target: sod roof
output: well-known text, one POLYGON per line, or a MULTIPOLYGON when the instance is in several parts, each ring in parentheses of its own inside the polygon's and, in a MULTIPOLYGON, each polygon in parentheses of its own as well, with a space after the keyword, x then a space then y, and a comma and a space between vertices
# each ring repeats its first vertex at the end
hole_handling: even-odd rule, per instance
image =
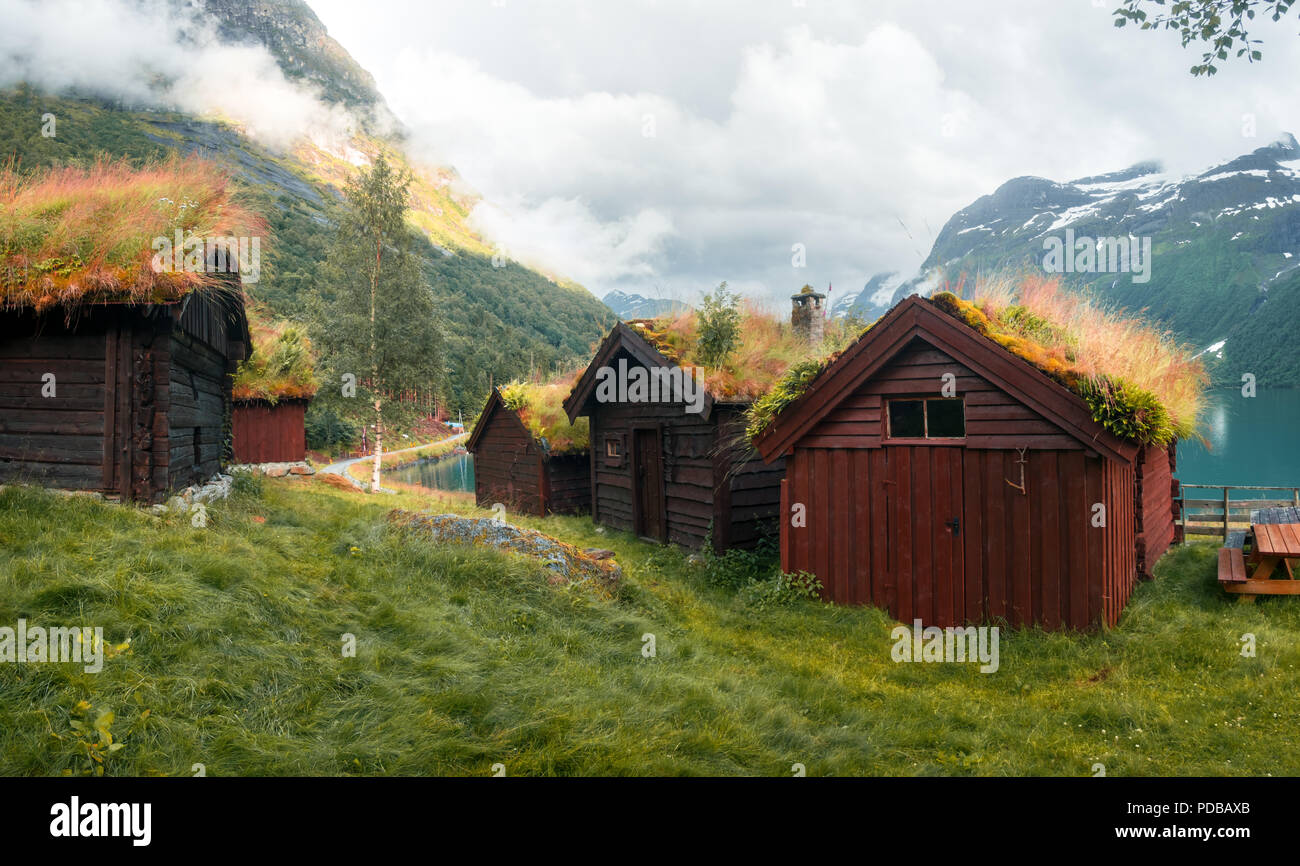
POLYGON ((282 320, 272 320, 261 310, 249 306, 248 315, 253 347, 253 356, 240 364, 233 381, 233 399, 240 401, 262 400, 272 403, 287 399, 311 399, 320 385, 315 376, 315 356, 305 329, 300 325, 282 320))
POLYGON ((196 158, 175 158, 137 168, 121 162, 100 162, 88 168, 65 167, 24 174, 11 166, 0 170, 0 306, 9 309, 73 308, 86 303, 144 304, 176 301, 194 290, 219 290, 229 286, 228 277, 205 268, 159 267, 155 261, 155 240, 163 237, 172 244, 178 232, 199 238, 264 237, 266 222, 236 201, 228 176, 212 163, 196 158))
MULTIPOLYGON (((936 294, 927 301, 1071 390, 1086 402, 1095 421, 1123 441, 1162 446, 1176 440, 1196 436, 1209 377, 1195 350, 1140 316, 1109 308, 1090 298, 1061 288, 1059 279, 1034 276, 998 276, 977 284, 967 293, 964 282, 936 294)), ((746 436, 753 442, 777 415, 800 398, 835 359, 839 354, 794 366, 751 406, 746 436)), ((857 337, 859 341, 870 332, 870 326, 857 337)))
POLYGON ((574 372, 545 383, 515 381, 502 386, 499 390, 505 408, 516 413, 535 440, 543 444, 548 452, 555 455, 585 453, 589 448, 589 427, 587 418, 581 417, 570 423, 563 408, 563 402, 581 371, 574 372))
POLYGON ((673 365, 703 367, 705 388, 714 399, 729 402, 749 402, 768 392, 793 365, 826 355, 849 337, 838 320, 826 320, 826 338, 821 345, 812 346, 794 335, 788 316, 778 316, 751 304, 742 304, 738 344, 719 366, 709 367, 699 362, 699 313, 694 310, 650 320, 632 320, 627 323, 673 365))

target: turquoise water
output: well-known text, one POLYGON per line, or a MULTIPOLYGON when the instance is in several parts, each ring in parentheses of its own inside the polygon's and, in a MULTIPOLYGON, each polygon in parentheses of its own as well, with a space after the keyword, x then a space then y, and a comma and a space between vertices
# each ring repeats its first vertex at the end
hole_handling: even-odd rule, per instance
POLYGON ((466 491, 473 492, 475 485, 472 455, 467 454, 457 455, 453 454, 438 458, 422 460, 405 467, 389 471, 385 475, 396 481, 444 491, 466 491))
MULTIPOLYGON (((1212 391, 1202 425, 1202 433, 1209 442, 1209 450, 1197 442, 1180 442, 1178 448, 1176 477, 1183 483, 1273 486, 1300 486, 1300 390, 1260 390, 1254 398, 1243 397, 1238 389, 1212 391)), ((1232 498, 1290 498, 1287 494, 1241 491, 1232 498)))

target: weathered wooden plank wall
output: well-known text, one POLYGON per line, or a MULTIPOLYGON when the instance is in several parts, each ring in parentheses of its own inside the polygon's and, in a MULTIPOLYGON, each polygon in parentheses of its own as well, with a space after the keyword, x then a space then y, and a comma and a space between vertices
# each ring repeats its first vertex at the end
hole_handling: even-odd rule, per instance
POLYGON ((204 481, 219 471, 224 446, 229 379, 226 372, 227 360, 210 346, 184 331, 173 331, 168 346, 172 359, 165 380, 168 387, 170 424, 166 442, 168 461, 168 486, 173 488, 204 481))
POLYGON ((548 510, 553 513, 572 514, 590 511, 590 465, 588 453, 574 454, 553 455, 547 458, 544 463, 548 487, 546 501, 548 510))
POLYGON ((71 489, 104 490, 106 407, 111 407, 106 386, 106 338, 102 326, 83 333, 71 332, 59 321, 37 322, 34 317, 6 317, 0 327, 0 482, 28 481, 71 489), (46 373, 54 375, 54 396, 42 396, 46 373))
POLYGON ((664 510, 666 514, 668 541, 696 549, 706 543, 713 514, 714 473, 713 454, 715 432, 711 423, 700 420, 700 415, 685 413, 681 404, 629 404, 603 403, 596 406, 591 415, 592 445, 595 454, 594 467, 595 513, 600 523, 633 532, 633 499, 634 493, 632 457, 633 430, 662 426, 660 444, 663 457, 664 510), (618 443, 620 457, 608 456, 606 440, 612 436, 618 443))
POLYGON ((542 462, 539 450, 517 417, 506 411, 498 411, 491 417, 475 448, 474 465, 476 502, 480 507, 490 508, 497 503, 504 504, 508 510, 537 515, 543 514, 542 481, 542 462))
POLYGON ((1153 567, 1175 538, 1175 482, 1172 476, 1176 452, 1173 445, 1166 449, 1146 447, 1139 458, 1136 479, 1138 498, 1136 549, 1138 575, 1149 580, 1153 567))
POLYGON ((1011 483, 1020 484, 1019 455, 1014 451, 934 446, 908 446, 853 450, 797 447, 791 459, 784 492, 782 566, 785 571, 807 570, 820 576, 828 599, 841 604, 876 604, 904 623, 916 618, 940 627, 974 621, 1085 629, 1103 621, 1113 626, 1133 590, 1135 578, 1133 468, 1075 451, 1030 450, 1025 455, 1023 492, 1011 483), (805 505, 806 527, 791 526, 792 505, 805 505), (1105 505, 1105 526, 1093 526, 1094 504, 1105 505), (959 530, 948 524, 958 517, 959 530))

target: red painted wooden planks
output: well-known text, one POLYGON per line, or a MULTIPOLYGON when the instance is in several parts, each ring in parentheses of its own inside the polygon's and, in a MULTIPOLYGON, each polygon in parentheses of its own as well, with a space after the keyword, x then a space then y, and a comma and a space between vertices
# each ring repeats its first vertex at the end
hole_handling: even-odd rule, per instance
POLYGON ((933 591, 931 599, 932 621, 935 625, 948 626, 956 624, 952 602, 953 554, 960 543, 959 503, 954 502, 953 464, 957 463, 957 477, 960 478, 960 453, 953 449, 928 449, 933 459, 933 498, 934 532, 933 591), (955 518, 959 519, 955 528, 947 523, 955 518))
POLYGON ((1009 568, 1006 544, 1006 524, 1007 520, 1006 493, 1008 487, 1005 481, 1003 458, 1001 452, 979 452, 983 462, 985 524, 984 529, 985 545, 987 609, 989 618, 1010 621, 1010 606, 1008 602, 1007 589, 1009 568))
POLYGON ((968 622, 982 622, 986 615, 986 584, 984 545, 985 521, 985 497, 983 493, 983 478, 981 453, 967 450, 963 455, 963 527, 962 536, 964 540, 963 579, 960 584, 963 600, 964 619, 968 622))
MULTIPOLYGON (((913 616, 928 622, 933 622, 934 559, 936 554, 936 542, 941 523, 940 517, 935 511, 932 484, 932 461, 937 449, 924 447, 908 448, 912 471, 910 512, 912 523, 913 562, 910 577, 913 616)), ((908 574, 901 574, 899 579, 908 579, 908 574)))
POLYGON ((1061 532, 1062 519, 1061 508, 1061 483, 1059 473, 1058 455, 1054 452, 1035 453, 1035 476, 1038 480, 1036 510, 1040 516, 1039 531, 1035 533, 1040 552, 1036 571, 1040 576, 1040 604, 1039 618, 1044 629, 1058 629, 1062 623, 1062 552, 1067 543, 1061 532))
POLYGON ((891 448, 891 464, 890 495, 892 500, 890 548, 892 558, 889 573, 891 584, 889 588, 890 602, 889 609, 896 619, 910 623, 914 616, 912 589, 913 557, 913 531, 910 488, 912 483, 911 450, 905 447, 891 448))
POLYGON ((870 534, 871 542, 870 575, 871 601, 878 606, 889 608, 892 602, 891 595, 892 578, 889 546, 891 534, 890 489, 887 483, 890 478, 889 451, 882 449, 869 454, 872 525, 870 534))
POLYGON ((239 404, 233 407, 231 416, 234 459, 237 463, 294 462, 305 459, 305 434, 304 429, 305 403, 298 401, 284 401, 273 406, 257 403, 239 404))
POLYGON ((1102 460, 1098 458, 1087 458, 1085 462, 1084 482, 1086 490, 1084 504, 1088 517, 1085 537, 1087 546, 1087 606, 1089 623, 1099 622, 1102 616, 1103 593, 1106 565, 1104 559, 1105 528, 1097 526, 1093 517, 1101 515, 1096 506, 1105 504, 1105 497, 1102 460))

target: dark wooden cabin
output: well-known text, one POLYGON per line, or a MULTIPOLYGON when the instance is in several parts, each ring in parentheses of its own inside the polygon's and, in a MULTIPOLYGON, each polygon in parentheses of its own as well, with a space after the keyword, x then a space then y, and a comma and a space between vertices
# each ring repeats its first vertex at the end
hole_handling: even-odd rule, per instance
POLYGON ((563 405, 571 421, 584 414, 590 421, 590 498, 593 521, 651 539, 697 549, 710 542, 715 550, 753 547, 762 536, 775 537, 779 505, 779 486, 783 471, 780 459, 768 466, 744 444, 743 433, 748 402, 727 402, 705 393, 702 413, 688 413, 683 402, 602 402, 596 398, 597 370, 623 363, 648 368, 670 368, 674 365, 631 326, 620 322, 606 337, 563 405))
POLYGON ((494 388, 465 447, 474 457, 476 505, 487 509, 498 503, 505 504, 508 510, 541 516, 551 513, 578 513, 586 510, 590 503, 590 459, 587 450, 553 454, 546 443, 534 436, 517 412, 507 407, 498 390, 494 388))
POLYGON ((289 462, 304 461, 306 448, 305 415, 309 400, 285 398, 273 402, 266 400, 234 400, 231 421, 233 462, 239 464, 289 462))
POLYGON ((755 441, 765 459, 785 462, 787 474, 782 486, 781 556, 783 570, 814 572, 823 582, 825 597, 838 603, 877 605, 901 621, 946 626, 983 622, 1077 629, 1116 623, 1140 574, 1146 574, 1173 539, 1172 449, 1145 448, 1116 438, 1093 420, 1086 402, 1047 375, 926 300, 914 296, 901 302, 837 359, 755 441), (956 393, 943 394, 946 373, 956 393), (1103 505, 1104 526, 1095 523, 1103 505))
POLYGON ((66 310, 57 307, 38 313, 28 310, 0 314, 0 481, 29 482, 147 502, 161 502, 169 491, 208 479, 220 470, 228 432, 232 373, 251 345, 237 278, 231 291, 191 292, 175 302, 150 304, 95 303, 83 305, 68 319, 66 310), (52 373, 53 391, 44 388, 52 373))

